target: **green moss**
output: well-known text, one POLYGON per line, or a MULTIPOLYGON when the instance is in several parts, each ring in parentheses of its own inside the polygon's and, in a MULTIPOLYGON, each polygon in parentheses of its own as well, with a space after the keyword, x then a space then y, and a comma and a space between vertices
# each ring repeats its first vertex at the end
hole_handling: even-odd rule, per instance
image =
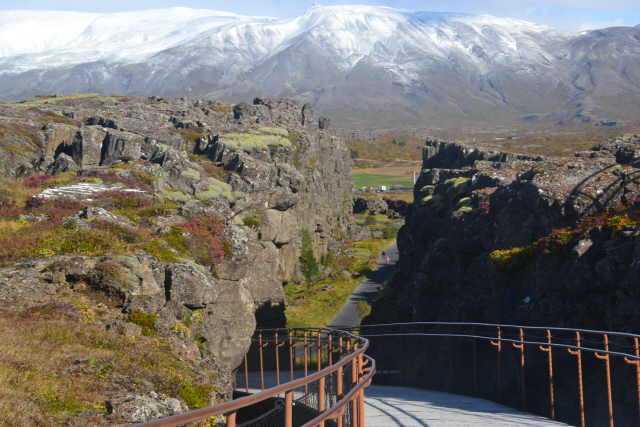
POLYGON ((178 252, 181 256, 185 256, 189 254, 188 243, 188 238, 183 230, 177 227, 172 227, 168 232, 164 233, 162 237, 169 246, 178 252))
POLYGON ((56 414, 69 414, 74 415, 79 413, 86 409, 82 404, 71 396, 61 395, 55 391, 51 391, 42 396, 46 401, 46 406, 49 411, 56 414))
POLYGON ((204 310, 202 309, 195 309, 192 314, 192 318, 195 323, 202 323, 204 319, 204 310))
POLYGON ((537 249, 532 245, 519 247, 503 250, 495 250, 489 254, 489 258, 500 271, 509 272, 519 270, 532 260, 534 259, 537 254, 537 249))
POLYGON ((214 178, 210 177, 206 179, 207 186, 205 190, 199 191, 195 194, 196 198, 203 200, 214 200, 222 197, 228 200, 235 200, 235 195, 231 186, 228 184, 214 178))
POLYGON ((287 138, 289 137, 289 132, 288 130, 284 128, 274 127, 259 127, 258 130, 261 133, 265 133, 274 135, 278 135, 287 138))
POLYGON ((126 227, 109 221, 99 220, 93 220, 91 224, 92 229, 105 231, 110 233, 114 235, 124 242, 129 243, 137 243, 143 240, 143 236, 141 232, 136 229, 130 227, 126 227))
POLYGON ((150 313, 146 313, 141 310, 135 310, 130 313, 128 317, 128 321, 137 325, 142 328, 142 334, 145 336, 155 336, 157 333, 157 328, 156 324, 158 316, 157 314, 150 313))
POLYGON ((290 140, 284 137, 277 135, 261 135, 246 133, 231 133, 222 136, 221 141, 227 146, 238 150, 243 149, 264 149, 270 146, 282 146, 287 147, 291 146, 290 140))
POLYGON ((182 322, 178 321, 177 321, 173 329, 176 334, 184 339, 189 338, 190 338, 191 334, 191 330, 190 330, 189 326, 182 322))
POLYGON ((208 385, 193 384, 188 382, 181 385, 178 396, 184 400, 190 409, 197 409, 210 406, 211 402, 210 400, 213 387, 208 385))
POLYGON ((196 180, 200 180, 201 176, 199 172, 197 170, 190 168, 186 168, 181 172, 181 176, 191 179, 196 180))
POLYGON ((301 141, 302 143, 302 135, 300 132, 291 130, 288 133, 288 138, 291 143, 295 145, 298 145, 301 141))
POLYGON ((179 190, 166 190, 161 193, 162 199, 172 202, 177 203, 185 203, 191 200, 193 198, 187 194, 183 191, 179 190))
POLYGON ((453 178, 449 179, 444 182, 445 190, 446 194, 452 197, 458 196, 466 192, 469 188, 471 179, 463 177, 453 178))
POLYGON ((148 253, 153 256, 160 261, 169 263, 178 262, 179 260, 175 253, 170 249, 166 247, 164 243, 160 240, 156 239, 148 242, 143 245, 143 249, 148 253))
POLYGON ((610 229, 612 237, 616 237, 622 230, 628 227, 638 225, 640 222, 630 217, 629 214, 622 214, 613 216, 607 219, 606 223, 606 227, 610 229))
POLYGON ((454 215, 459 215, 468 213, 473 212, 474 209, 472 207, 468 206, 464 206, 460 207, 454 211, 454 215))
POLYGON ((262 220, 261 215, 258 213, 254 213, 254 214, 244 217, 242 221, 245 226, 256 229, 260 227, 262 220))
POLYGON ((172 203, 165 203, 161 205, 156 205, 144 208, 140 210, 135 213, 139 216, 144 218, 155 217, 170 214, 174 210, 178 208, 178 206, 172 203))

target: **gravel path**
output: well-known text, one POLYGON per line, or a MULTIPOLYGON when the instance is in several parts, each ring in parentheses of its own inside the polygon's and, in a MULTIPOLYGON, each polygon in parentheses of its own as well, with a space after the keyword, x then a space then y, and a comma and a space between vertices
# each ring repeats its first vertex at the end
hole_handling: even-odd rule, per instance
POLYGON ((395 265, 398 260, 399 255, 397 247, 395 244, 384 250, 389 259, 387 264, 386 255, 381 255, 378 261, 377 269, 365 280, 359 285, 337 315, 330 323, 328 327, 332 328, 347 327, 354 327, 359 326, 362 318, 357 306, 358 301, 367 301, 371 303, 376 297, 386 280, 390 279, 395 269, 395 265))

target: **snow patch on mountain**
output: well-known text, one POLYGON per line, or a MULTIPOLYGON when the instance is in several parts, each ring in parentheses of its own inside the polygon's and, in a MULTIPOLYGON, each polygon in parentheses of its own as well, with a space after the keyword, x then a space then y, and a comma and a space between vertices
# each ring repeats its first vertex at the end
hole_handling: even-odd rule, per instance
POLYGON ((100 61, 111 63, 131 63, 148 61, 156 55, 178 62, 197 53, 196 62, 205 65, 226 63, 239 73, 244 72, 303 40, 311 42, 334 60, 340 70, 349 70, 365 58, 394 69, 393 73, 403 76, 408 68, 407 64, 419 59, 460 57, 481 67, 488 62, 538 61, 549 56, 545 49, 545 40, 563 36, 551 28, 515 19, 447 13, 413 12, 375 6, 322 6, 312 8, 302 16, 289 19, 243 16, 225 12, 179 8, 107 14, 96 14, 69 12, 41 12, 19 11, 0 12, 0 73, 13 73, 100 61))

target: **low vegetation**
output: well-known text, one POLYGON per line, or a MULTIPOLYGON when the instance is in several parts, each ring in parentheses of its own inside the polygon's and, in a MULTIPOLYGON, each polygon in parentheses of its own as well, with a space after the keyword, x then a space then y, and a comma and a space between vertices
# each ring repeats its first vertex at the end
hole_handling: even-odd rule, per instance
POLYGON ((352 158, 357 159, 365 159, 371 161, 377 161, 385 163, 392 161, 406 160, 417 161, 421 160, 422 152, 422 148, 424 145, 424 140, 417 138, 399 135, 386 135, 381 137, 369 140, 363 139, 356 139, 348 140, 347 144, 352 153, 352 158))
POLYGON ((134 336, 128 337, 107 331, 98 320, 112 315, 108 309, 87 303, 92 316, 84 316, 74 304, 57 301, 26 309, 1 309, 0 314, 0 396, 1 425, 66 425, 73 426, 96 425, 111 425, 119 419, 109 417, 108 400, 114 397, 154 390, 166 396, 182 398, 192 409, 205 406, 218 397, 210 382, 216 376, 200 366, 180 358, 165 341, 156 337, 134 336))
MULTIPOLYGON (((119 190, 103 192, 93 197, 91 201, 81 201, 60 198, 46 199, 33 196, 38 192, 53 185, 65 184, 95 178, 79 177, 69 174, 55 176, 44 175, 20 180, 3 179, 0 184, 0 266, 24 259, 48 257, 67 254, 98 256, 107 254, 128 253, 144 250, 161 261, 175 262, 183 258, 192 259, 204 265, 215 266, 232 253, 225 236, 224 224, 220 218, 210 216, 191 218, 163 233, 154 229, 156 218, 176 212, 177 205, 170 201, 161 201, 147 194, 123 192, 119 190), (98 207, 125 218, 132 223, 94 219, 87 222, 79 222, 72 218, 86 205, 98 207)), ((133 180, 109 175, 101 176, 100 181, 121 182, 131 187, 146 187, 145 176, 140 174, 139 179, 133 180)))
POLYGON ((363 187, 375 188, 381 186, 398 186, 413 187, 413 182, 412 177, 408 176, 387 175, 377 174, 364 174, 354 173, 352 176, 352 183, 354 188, 359 189, 363 187))
POLYGON ((489 259, 499 271, 512 272, 520 270, 533 262, 540 255, 562 255, 579 240, 586 237, 591 230, 599 230, 608 231, 610 237, 615 238, 619 236, 621 231, 627 227, 635 226, 640 224, 640 209, 636 205, 614 211, 606 212, 584 219, 577 227, 553 230, 551 234, 535 241, 530 245, 501 250, 492 251, 489 255, 489 259))
POLYGON ((306 327, 327 325, 336 315, 361 281, 376 268, 379 257, 383 250, 392 244, 393 239, 375 239, 366 241, 349 243, 339 251, 340 255, 336 256, 329 254, 319 263, 331 271, 328 276, 320 280, 297 283, 289 282, 284 287, 287 304, 286 316, 288 327, 306 327))
POLYGON ((236 150, 249 149, 265 149, 271 146, 282 146, 287 147, 291 146, 290 140, 286 137, 280 135, 268 134, 238 133, 230 133, 222 136, 221 141, 226 145, 236 150))

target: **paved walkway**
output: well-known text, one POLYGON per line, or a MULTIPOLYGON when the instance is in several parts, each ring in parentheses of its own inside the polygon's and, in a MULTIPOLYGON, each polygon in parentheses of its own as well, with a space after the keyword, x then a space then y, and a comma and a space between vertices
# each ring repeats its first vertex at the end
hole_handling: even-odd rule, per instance
POLYGON ((365 280, 355 290, 340 311, 328 326, 332 328, 347 327, 355 327, 359 326, 362 319, 360 311, 358 310, 357 303, 361 301, 373 302, 386 281, 391 278, 395 270, 395 266, 399 257, 397 246, 395 244, 385 250, 386 255, 381 255, 378 261, 377 269, 365 280), (389 264, 386 260, 387 255, 389 258, 389 264))
POLYGON ((545 418, 521 412, 486 400, 445 393, 406 387, 380 386, 369 386, 365 392, 366 427, 421 426, 435 427, 500 426, 524 426, 549 427, 568 426, 565 424, 549 420, 545 418))

